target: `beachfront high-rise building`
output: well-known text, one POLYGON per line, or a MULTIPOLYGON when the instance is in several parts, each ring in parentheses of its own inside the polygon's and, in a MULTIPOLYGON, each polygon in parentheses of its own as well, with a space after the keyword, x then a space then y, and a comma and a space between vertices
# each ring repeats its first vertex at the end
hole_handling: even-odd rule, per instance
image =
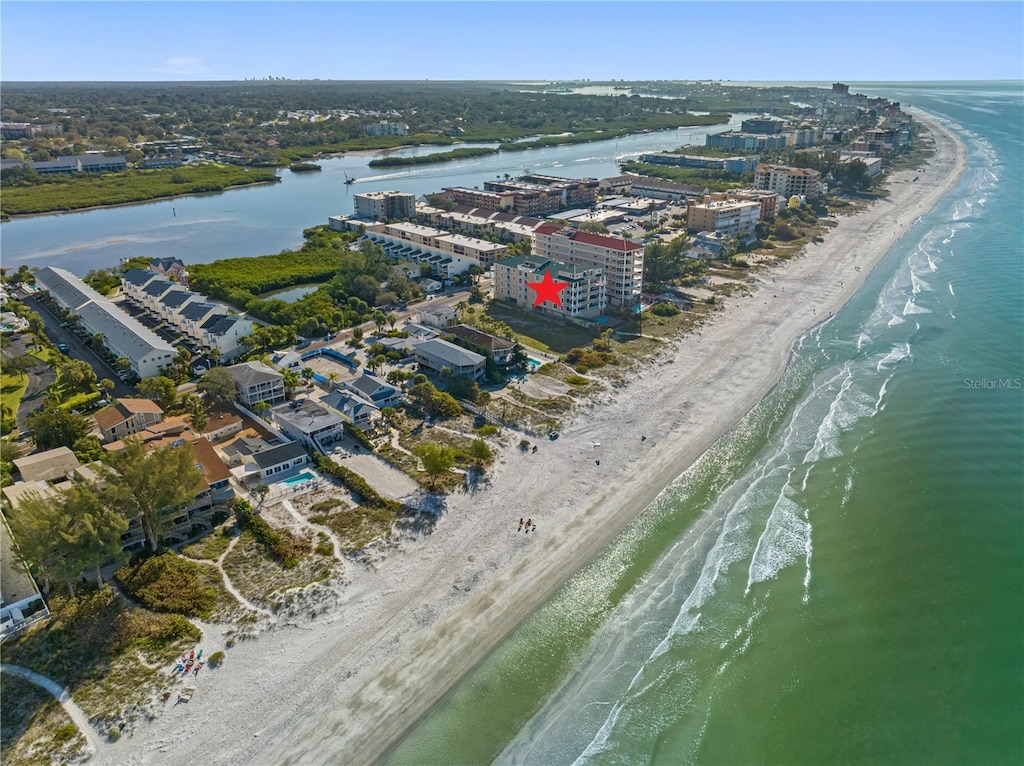
POLYGON ((574 228, 546 224, 535 231, 532 254, 573 265, 592 266, 600 269, 605 277, 608 306, 621 311, 628 311, 638 304, 641 295, 644 257, 643 245, 629 240, 584 232, 574 228))
POLYGON ((819 192, 820 180, 820 174, 817 170, 765 164, 759 164, 755 172, 755 189, 773 191, 787 198, 796 195, 811 197, 817 196, 819 192))
POLYGON ((760 203, 753 201, 729 200, 712 200, 708 198, 703 202, 688 205, 686 211, 687 227, 699 231, 713 231, 733 237, 744 237, 752 235, 760 217, 760 203))
POLYGON ((379 220, 411 219, 416 216, 414 194, 390 190, 353 194, 355 217, 379 220))
POLYGON ((594 318, 600 316, 606 306, 606 278, 599 267, 568 264, 562 261, 535 255, 526 255, 506 259, 494 265, 494 299, 513 302, 523 308, 535 310, 561 317, 594 318), (549 270, 553 281, 568 283, 559 296, 563 305, 559 306, 550 301, 545 301, 535 307, 536 292, 528 288, 528 284, 540 282, 549 270))

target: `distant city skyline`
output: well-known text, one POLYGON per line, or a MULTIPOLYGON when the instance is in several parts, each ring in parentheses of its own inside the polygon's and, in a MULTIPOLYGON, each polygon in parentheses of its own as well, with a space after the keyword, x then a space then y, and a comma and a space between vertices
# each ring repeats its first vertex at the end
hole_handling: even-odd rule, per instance
POLYGON ((415 80, 692 79, 754 81, 811 81, 1018 80, 1024 77, 1024 6, 1019 2, 637 2, 26 2, 6 0, 0 5, 2 81, 188 81, 266 78, 356 80, 415 80))

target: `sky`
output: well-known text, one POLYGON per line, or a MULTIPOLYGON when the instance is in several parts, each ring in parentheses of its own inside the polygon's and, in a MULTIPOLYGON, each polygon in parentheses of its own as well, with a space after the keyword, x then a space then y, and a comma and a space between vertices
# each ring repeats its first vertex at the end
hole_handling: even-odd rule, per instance
POLYGON ((330 2, 141 2, 24 2, 5 0, 0 4, 0 81, 126 81, 237 80, 272 76, 293 79, 396 80, 708 79, 770 81, 1024 80, 1024 2, 585 2, 330 2))

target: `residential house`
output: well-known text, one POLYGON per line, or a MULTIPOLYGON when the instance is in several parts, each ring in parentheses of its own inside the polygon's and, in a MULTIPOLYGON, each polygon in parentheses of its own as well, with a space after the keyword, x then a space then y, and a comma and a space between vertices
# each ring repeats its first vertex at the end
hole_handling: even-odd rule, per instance
POLYGON ((259 478, 265 481, 273 477, 290 472, 309 463, 309 456, 301 443, 294 441, 270 447, 256 452, 252 455, 252 460, 258 470, 259 478))
POLYGON ((299 399, 270 409, 271 418, 281 431, 310 450, 323 451, 324 447, 342 439, 344 435, 343 420, 339 415, 316 402, 308 399, 299 399))
POLYGON ((301 354, 293 350, 282 350, 273 352, 270 357, 270 364, 277 369, 283 372, 287 370, 298 374, 304 366, 302 359, 301 354))
POLYGON ((259 361, 251 361, 227 367, 234 380, 239 401, 250 410, 258 402, 264 402, 270 405, 275 405, 284 402, 286 398, 282 374, 264 363, 259 361))
POLYGON ((492 355, 495 363, 500 366, 505 366, 510 363, 516 344, 511 340, 482 331, 468 325, 461 324, 447 328, 446 332, 460 339, 485 349, 492 355))
POLYGON ((101 410, 95 414, 94 419, 102 431, 105 442, 110 442, 134 435, 163 420, 163 410, 154 402, 148 399, 133 399, 127 398, 119 400, 112 405, 101 410))
POLYGON ((25 483, 40 482, 47 482, 68 477, 82 466, 70 448, 64 446, 14 459, 13 463, 25 483))
POLYGON ((320 403, 338 413, 345 422, 359 427, 364 430, 371 430, 380 420, 380 409, 366 400, 350 391, 334 391, 321 399, 320 403))
POLYGON ((486 368, 486 358, 481 355, 440 339, 434 339, 418 342, 413 349, 413 356, 420 365, 437 373, 447 368, 454 374, 476 379, 482 377, 486 368))
POLYGON ((429 303, 418 308, 417 313, 418 322, 429 327, 444 328, 456 323, 458 319, 458 309, 453 306, 441 303, 429 303))
POLYGON ((400 390, 396 387, 375 376, 365 373, 356 378, 343 383, 343 388, 349 391, 380 408, 397 406, 400 402, 401 394, 400 390))

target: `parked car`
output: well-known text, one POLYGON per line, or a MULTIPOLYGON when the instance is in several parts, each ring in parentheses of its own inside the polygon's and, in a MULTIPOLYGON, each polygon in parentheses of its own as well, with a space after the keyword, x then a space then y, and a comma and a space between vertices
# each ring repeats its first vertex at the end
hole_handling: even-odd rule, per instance
POLYGON ((68 353, 68 348, 67 344, 62 343, 58 343, 60 344, 57 344, 57 349, 62 353, 68 353))

